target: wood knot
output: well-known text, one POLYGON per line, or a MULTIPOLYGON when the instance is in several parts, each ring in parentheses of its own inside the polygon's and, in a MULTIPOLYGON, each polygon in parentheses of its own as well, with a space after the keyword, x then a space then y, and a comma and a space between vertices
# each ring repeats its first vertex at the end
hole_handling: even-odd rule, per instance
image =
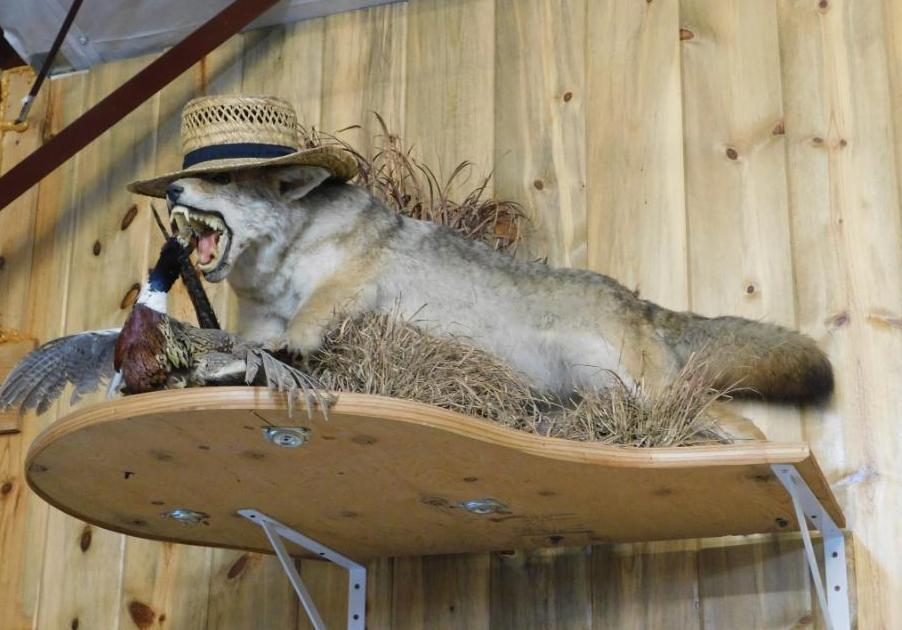
POLYGON ((818 7, 822 10, 826 10, 829 8, 829 4, 828 0, 819 0, 818 5, 818 7))
POLYGON ((120 309, 125 310, 131 308, 136 303, 141 287, 140 283, 134 283, 123 297, 120 303, 120 309))
POLYGON ((780 136, 785 135, 785 126, 783 121, 779 121, 774 127, 772 131, 772 135, 776 136, 780 136))
POLYGON ((5 481, 0 488, 0 495, 4 496, 9 494, 13 489, 13 485, 11 481, 5 481))
POLYGON ((572 98, 573 97, 572 92, 568 91, 564 93, 562 98, 564 102, 569 102, 572 98))
POLYGON ((99 256, 102 250, 102 245, 100 241, 96 240, 93 245, 92 248, 92 252, 94 256, 99 256))
POLYGON ((538 179, 534 180, 533 185, 537 190, 543 190, 544 188, 544 183, 541 179, 538 179))
POLYGON ((433 507, 442 508, 448 508, 452 507, 448 500, 442 497, 432 496, 420 496, 420 503, 433 507))
POLYGON ((79 546, 82 552, 87 552, 91 545, 92 541, 92 531, 90 526, 86 525, 83 530, 79 540, 79 546))
POLYGON ((843 311, 825 319, 825 327, 832 329, 837 329, 848 324, 850 320, 850 316, 848 311, 843 311))
POLYGON ((129 207, 122 219, 120 227, 122 231, 126 230, 131 224, 135 218, 138 212, 138 208, 136 204, 129 207))
POLYGON ((71 620, 70 625, 70 629, 73 630, 78 630, 78 629, 80 625, 79 619, 76 617, 71 620))
POLYGON ((679 38, 681 41, 685 41, 694 39, 695 35, 691 30, 684 28, 679 28, 679 38))
POLYGON ((155 622, 156 614, 150 606, 139 601, 131 601, 128 606, 129 613, 136 626, 142 630, 150 627, 155 622))
POLYGON ((227 579, 234 579, 240 575, 245 569, 249 560, 249 554, 243 554, 231 565, 227 573, 227 579))
POLYGON ((2 271, 5 266, 6 262, 6 261, 5 257, 1 256, 0 257, 0 271, 2 271))
POLYGON ((745 293, 748 295, 752 295, 756 292, 756 288, 754 284, 748 284, 745 288, 745 293))
POLYGON ((731 147, 730 147, 726 149, 726 156, 731 160, 737 160, 739 156, 738 153, 735 148, 731 147))

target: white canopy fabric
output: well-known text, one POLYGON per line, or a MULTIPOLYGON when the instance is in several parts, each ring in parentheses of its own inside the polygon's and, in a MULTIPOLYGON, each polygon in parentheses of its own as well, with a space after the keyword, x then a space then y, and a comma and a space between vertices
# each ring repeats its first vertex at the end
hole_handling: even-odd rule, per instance
MULTIPOLYGON (((210 18, 230 4, 233 0, 85 0, 62 46, 56 65, 78 70, 111 60, 132 57, 164 49, 177 43, 210 18)), ((33 65, 39 65, 50 48, 71 4, 71 0, 1 0, 0 5, 0 23, 6 39, 22 58, 33 65)), ((286 23, 392 2, 397 0, 283 0, 252 23, 246 30, 275 24, 286 23)))

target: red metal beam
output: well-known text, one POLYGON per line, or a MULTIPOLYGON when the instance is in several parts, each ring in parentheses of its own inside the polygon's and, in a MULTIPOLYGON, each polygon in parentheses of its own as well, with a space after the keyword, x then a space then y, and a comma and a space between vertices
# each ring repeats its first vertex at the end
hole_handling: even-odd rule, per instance
POLYGON ((275 4, 279 0, 237 0, 154 61, 2 176, 0 180, 0 211, 72 156, 238 31, 275 4))

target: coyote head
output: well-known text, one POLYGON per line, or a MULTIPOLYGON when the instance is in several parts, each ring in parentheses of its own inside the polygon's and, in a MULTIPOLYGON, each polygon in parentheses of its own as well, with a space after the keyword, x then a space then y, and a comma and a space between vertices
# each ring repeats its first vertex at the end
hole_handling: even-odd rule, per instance
POLYGON ((229 172, 220 172, 179 179, 169 185, 166 195, 174 230, 184 237, 190 239, 196 248, 199 268, 207 280, 217 282, 227 277, 237 260, 248 248, 277 239, 302 218, 297 202, 331 176, 327 170, 314 166, 292 165, 280 167, 269 167, 245 169, 229 172))

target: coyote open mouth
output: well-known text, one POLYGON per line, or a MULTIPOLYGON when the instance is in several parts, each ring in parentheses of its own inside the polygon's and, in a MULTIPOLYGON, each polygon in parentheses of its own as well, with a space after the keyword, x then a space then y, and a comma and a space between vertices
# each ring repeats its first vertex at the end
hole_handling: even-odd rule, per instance
POLYGON ((217 271, 225 264, 231 241, 231 232, 220 213, 205 211, 182 205, 176 205, 171 208, 170 213, 173 229, 180 237, 190 242, 197 252, 198 264, 198 269, 206 275, 217 271))

